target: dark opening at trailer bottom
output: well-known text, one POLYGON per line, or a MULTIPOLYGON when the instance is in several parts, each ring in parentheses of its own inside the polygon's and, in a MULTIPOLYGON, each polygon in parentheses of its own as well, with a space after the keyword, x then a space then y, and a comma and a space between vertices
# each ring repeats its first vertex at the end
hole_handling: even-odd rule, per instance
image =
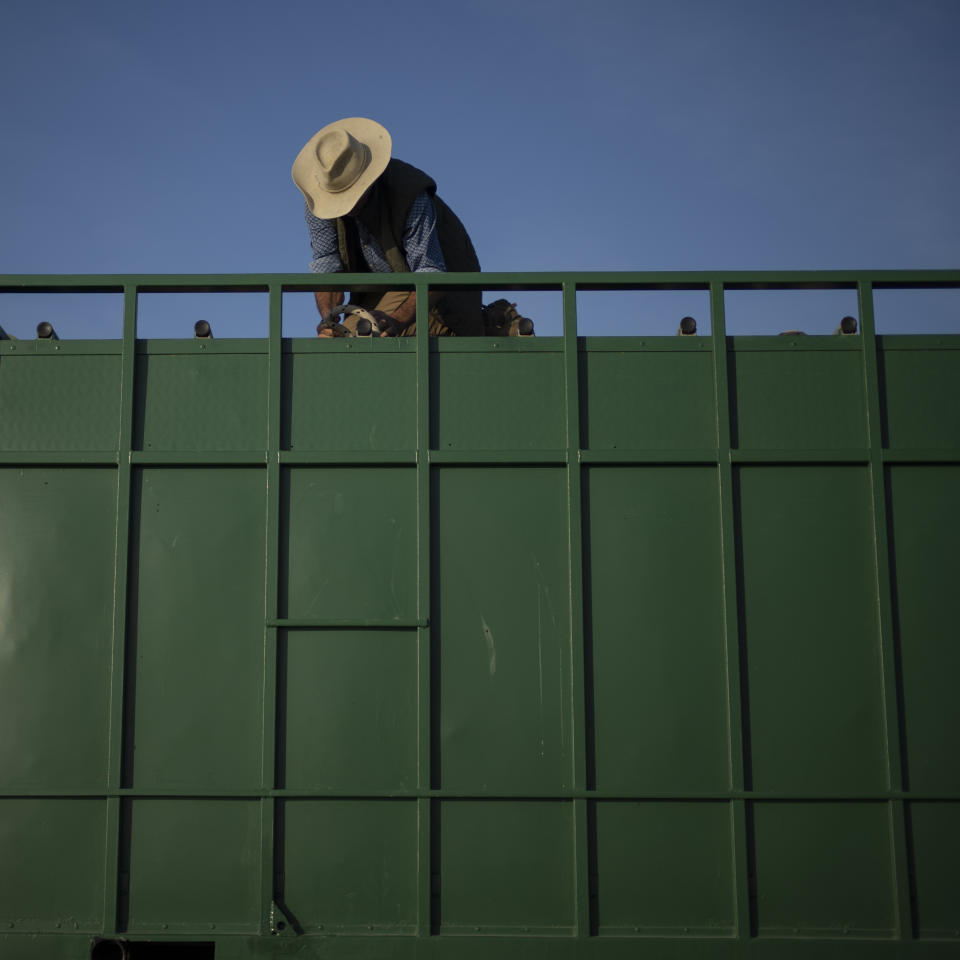
POLYGON ((438 937, 338 936, 295 936, 282 934, 273 936, 225 936, 206 941, 146 940, 51 934, 0 934, 0 956, 5 960, 175 960, 270 960, 277 958, 340 960, 508 960, 627 960, 632 957, 653 960, 825 960, 893 960, 897 958, 943 959, 960 957, 960 939, 920 940, 876 940, 845 938, 738 938, 588 937, 584 938, 479 936, 438 937))

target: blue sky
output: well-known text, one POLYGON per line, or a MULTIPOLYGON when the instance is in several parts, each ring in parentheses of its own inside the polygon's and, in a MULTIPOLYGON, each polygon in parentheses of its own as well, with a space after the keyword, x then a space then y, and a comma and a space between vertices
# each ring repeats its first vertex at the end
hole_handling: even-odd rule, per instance
MULTIPOLYGON (((395 155, 427 170, 470 231, 484 270, 960 268, 960 192, 957 188, 960 0, 596 0, 590 3, 487 0, 342 3, 199 0, 155 2, 5 0, 0 37, 0 78, 4 118, 0 171, 0 273, 252 273, 305 271, 310 257, 300 197, 288 174, 294 156, 316 129, 342 116, 371 116, 392 131, 395 155)), ((958 290, 936 295, 901 324, 960 331, 958 290)), ((0 298, 0 324, 28 337, 37 312, 17 296, 0 298)), ((261 335, 261 309, 229 307, 233 335, 261 335)), ((88 336, 101 323, 71 301, 58 326, 88 336)), ((843 291, 830 298, 818 333, 857 306, 843 291)), ((527 295, 520 307, 549 326, 555 298, 527 295)), ((672 334, 675 314, 706 309, 699 296, 667 298, 672 334)), ((148 335, 160 336, 169 322, 145 303, 141 323, 148 335)), ((632 306, 591 306, 600 329, 632 306)), ((799 315, 781 297, 785 326, 799 315)), ((300 316, 303 305, 291 299, 290 317, 300 316)), ((743 315, 770 315, 765 305, 743 315)))

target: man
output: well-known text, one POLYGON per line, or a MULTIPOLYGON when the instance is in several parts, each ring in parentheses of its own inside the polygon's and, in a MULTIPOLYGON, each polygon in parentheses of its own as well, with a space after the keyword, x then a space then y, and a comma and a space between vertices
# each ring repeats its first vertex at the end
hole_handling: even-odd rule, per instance
MULTIPOLYGON (((469 236, 454 212, 436 195, 436 183, 422 171, 391 156, 392 139, 386 129, 371 119, 349 118, 325 126, 306 143, 293 164, 292 177, 307 201, 305 214, 313 252, 310 268, 314 273, 411 272, 477 272, 481 269, 469 236)), ((440 335, 481 336, 485 333, 481 309, 481 291, 432 292, 430 296, 430 333, 440 335)), ((408 336, 415 332, 416 294, 410 291, 354 293, 351 302, 372 312, 383 336, 408 336)), ((315 298, 323 318, 343 302, 343 291, 316 291, 315 298)), ((320 323, 319 335, 333 336, 333 324, 320 323)))

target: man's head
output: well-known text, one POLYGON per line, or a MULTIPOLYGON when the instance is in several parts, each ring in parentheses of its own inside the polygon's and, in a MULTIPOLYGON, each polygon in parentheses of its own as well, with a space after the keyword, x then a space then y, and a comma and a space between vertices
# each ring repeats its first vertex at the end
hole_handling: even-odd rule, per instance
POLYGON ((385 169, 390 159, 392 142, 388 131, 375 121, 364 118, 348 118, 325 126, 310 139, 297 156, 292 169, 293 180, 303 194, 312 213, 322 219, 333 219, 350 213, 363 196, 385 169))

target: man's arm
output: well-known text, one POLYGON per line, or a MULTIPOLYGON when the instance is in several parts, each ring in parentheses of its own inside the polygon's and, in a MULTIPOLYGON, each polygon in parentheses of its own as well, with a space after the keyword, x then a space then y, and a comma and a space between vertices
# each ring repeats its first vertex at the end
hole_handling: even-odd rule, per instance
MULTIPOLYGON (((342 272, 344 267, 340 257, 335 222, 315 217, 309 209, 305 206, 305 218, 309 234, 313 258, 310 264, 310 272, 324 274, 342 272)), ((344 301, 344 291, 315 291, 315 298, 318 310, 323 318, 335 307, 344 301)))
POLYGON ((317 307, 322 317, 325 319, 331 310, 344 302, 344 295, 343 291, 315 291, 314 294, 317 307))

